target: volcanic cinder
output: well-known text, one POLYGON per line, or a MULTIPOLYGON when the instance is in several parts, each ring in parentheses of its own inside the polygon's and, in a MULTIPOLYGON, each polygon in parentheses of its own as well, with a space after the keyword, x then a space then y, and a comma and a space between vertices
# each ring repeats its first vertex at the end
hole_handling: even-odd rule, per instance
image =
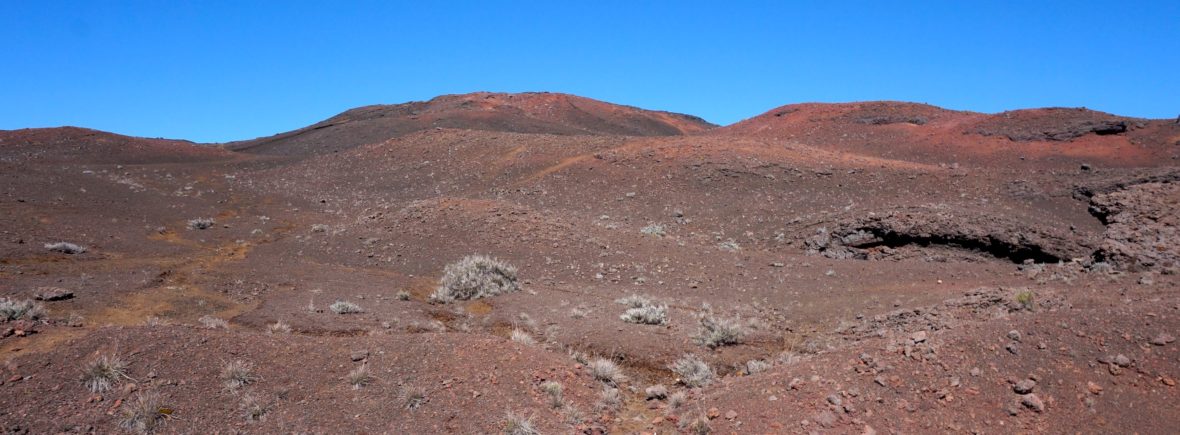
POLYGON ((0 427, 6 433, 492 433, 515 429, 557 433, 1172 433, 1180 426, 1180 296, 1176 273, 1180 271, 1180 124, 1063 107, 982 114, 900 102, 787 105, 721 128, 693 116, 639 109, 569 95, 476 93, 403 104, 356 108, 304 129, 226 145, 137 138, 72 127, 0 131, 0 372, 0 427))

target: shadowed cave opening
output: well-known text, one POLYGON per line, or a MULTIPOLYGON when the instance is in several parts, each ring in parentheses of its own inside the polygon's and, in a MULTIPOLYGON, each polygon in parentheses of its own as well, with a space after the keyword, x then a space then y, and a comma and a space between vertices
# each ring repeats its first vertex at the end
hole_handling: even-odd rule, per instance
POLYGON ((868 249, 881 247, 898 248, 913 245, 924 247, 939 246, 985 253, 1000 259, 1007 259, 1018 264, 1031 260, 1036 263, 1057 263, 1065 259, 1045 251, 1042 247, 1034 244, 1015 244, 990 236, 982 238, 973 238, 950 235, 919 235, 907 234, 870 228, 862 228, 858 230, 874 235, 873 239, 863 243, 846 245, 853 248, 868 249))

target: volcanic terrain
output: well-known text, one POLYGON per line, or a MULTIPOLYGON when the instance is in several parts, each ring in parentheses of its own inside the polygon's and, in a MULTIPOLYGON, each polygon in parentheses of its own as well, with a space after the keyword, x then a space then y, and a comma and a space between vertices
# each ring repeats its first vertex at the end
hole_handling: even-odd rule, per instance
POLYGON ((296 131, 226 145, 139 138, 71 127, 0 132, 0 428, 5 433, 531 433, 790 433, 1175 433, 1180 426, 1180 285, 1180 120, 1143 120, 1070 107, 983 114, 901 102, 787 105, 721 128, 693 116, 639 109, 568 95, 475 93, 410 103, 357 108, 296 131), (505 291, 469 299, 437 297, 450 265, 476 254, 488 256, 505 291))

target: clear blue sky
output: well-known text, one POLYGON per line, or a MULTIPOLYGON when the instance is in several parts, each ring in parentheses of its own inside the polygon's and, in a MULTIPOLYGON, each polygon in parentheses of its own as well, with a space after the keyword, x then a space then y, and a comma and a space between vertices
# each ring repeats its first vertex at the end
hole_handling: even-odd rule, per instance
POLYGON ((1132 116, 1172 119, 1180 113, 1180 1, 1109 2, 1059 1, 786 2, 597 1, 475 2, 413 1, 77 1, 9 0, 0 3, 0 129, 75 125, 133 135, 218 142, 263 136, 304 126, 355 106, 429 99, 435 95, 485 90, 566 92, 617 103, 695 114, 722 125, 789 103, 809 101, 905 100, 985 112, 1040 106, 1080 106, 1132 116))

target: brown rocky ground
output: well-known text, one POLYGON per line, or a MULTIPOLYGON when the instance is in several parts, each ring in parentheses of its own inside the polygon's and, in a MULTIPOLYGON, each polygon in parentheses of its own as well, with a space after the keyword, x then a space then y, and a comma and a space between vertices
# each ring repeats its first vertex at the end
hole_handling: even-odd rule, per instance
POLYGON ((509 412, 531 419, 541 433, 676 433, 710 429, 718 433, 1110 432, 1171 433, 1180 422, 1175 379, 1180 373, 1175 335, 1178 322, 1176 211, 1180 125, 1072 109, 1039 109, 987 115, 907 103, 793 104, 721 129, 693 117, 612 105, 565 94, 478 94, 439 97, 429 102, 359 108, 296 132, 218 147, 65 128, 0 132, 1 296, 24 301, 57 287, 73 297, 43 302, 45 316, 1 322, 0 426, 9 433, 117 432, 122 413, 142 395, 158 394, 159 433, 486 433, 502 431, 509 412), (471 253, 491 254, 518 267, 522 292, 444 305, 429 301, 445 265, 471 253), (111 390, 94 394, 81 381, 83 366, 100 355, 117 355, 128 367, 111 390), (666 325, 638 325, 619 320, 626 307, 614 301, 637 293, 669 306, 666 325), (739 343, 709 349, 694 340, 704 316, 737 320, 747 334, 739 343), (689 389, 668 366, 694 353, 717 373, 710 385, 689 389), (595 358, 611 359, 626 373, 613 404, 586 363, 595 358), (249 385, 227 389, 221 376, 225 365, 240 360, 253 366, 249 385), (648 400, 643 390, 656 383, 686 398, 648 400), (336 315, 328 306, 337 301, 355 302, 364 312, 336 315), (543 383, 561 383, 563 405, 554 407, 543 383), (62 240, 87 249, 72 255, 45 248, 62 240), (348 374, 363 365, 372 379, 355 389, 348 374), (532 336, 532 345, 511 340, 514 329, 532 336), (199 217, 213 220, 205 230, 189 227, 199 217))

